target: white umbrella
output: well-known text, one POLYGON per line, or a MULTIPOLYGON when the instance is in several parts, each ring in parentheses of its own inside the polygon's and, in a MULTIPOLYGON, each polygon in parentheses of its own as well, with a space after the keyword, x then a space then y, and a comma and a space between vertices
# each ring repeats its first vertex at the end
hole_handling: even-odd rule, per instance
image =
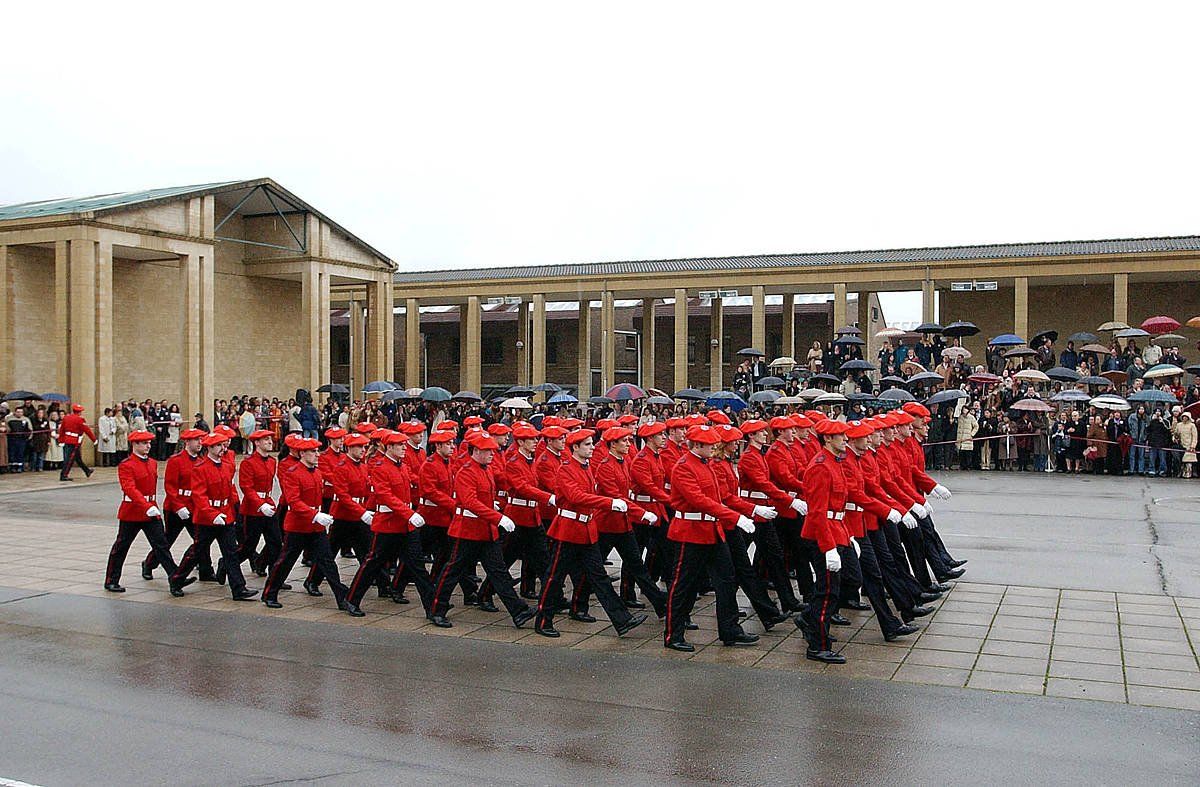
POLYGON ((800 398, 806 400, 812 400, 827 393, 819 389, 810 388, 801 391, 796 395, 800 398))
POLYGON ((1015 379, 1030 380, 1041 382, 1050 382, 1050 378, 1044 373, 1039 370, 1033 369, 1027 369, 1019 372, 1014 375, 1015 379))
POLYGON ((1098 396, 1090 400, 1089 405, 1102 409, 1124 411, 1132 410, 1132 407, 1124 398, 1114 395, 1109 394, 1098 396))
POLYGON ((419 387, 413 387, 405 390, 405 394, 412 397, 420 397, 424 390, 423 388, 419 387))
POLYGON ((906 332, 902 329, 891 327, 878 331, 875 335, 876 338, 892 338, 904 335, 906 332))
POLYGON ((846 404, 848 401, 844 395, 836 392, 827 392, 822 394, 814 399, 813 404, 817 406, 831 404, 846 404))
POLYGON ((532 409, 532 405, 524 398, 514 397, 505 400, 501 402, 500 407, 506 409, 532 409))
POLYGON ((1184 370, 1181 368, 1172 364, 1159 364, 1144 372, 1142 377, 1146 379, 1153 379, 1179 376, 1184 374, 1184 370))
POLYGON ((806 400, 799 396, 781 396, 771 404, 778 406, 783 405, 802 405, 807 404, 806 400))
POLYGON ((797 365, 797 363, 794 358, 788 356, 784 356, 775 359, 768 365, 770 368, 783 367, 793 367, 797 365))

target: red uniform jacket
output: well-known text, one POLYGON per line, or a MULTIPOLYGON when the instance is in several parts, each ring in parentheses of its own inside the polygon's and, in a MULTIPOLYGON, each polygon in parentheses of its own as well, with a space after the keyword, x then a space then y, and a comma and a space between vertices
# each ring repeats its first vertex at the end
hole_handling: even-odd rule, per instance
POLYGON ((897 445, 894 441, 892 444, 881 444, 876 450, 877 461, 881 471, 881 483, 884 489, 895 499, 903 503, 902 513, 908 511, 914 503, 921 502, 915 490, 911 485, 910 474, 907 465, 907 457, 901 455, 897 450, 897 445))
POLYGON ((371 491, 371 479, 368 475, 365 460, 356 462, 347 456, 334 468, 332 478, 324 479, 333 487, 333 500, 329 513, 336 519, 347 521, 360 521, 367 508, 368 498, 371 491))
POLYGON ((739 495, 755 505, 769 505, 775 507, 781 517, 794 518, 796 513, 790 508, 794 496, 781 488, 772 481, 767 458, 768 449, 763 447, 749 446, 741 457, 738 468, 739 484, 739 495))
POLYGON ((426 455, 422 449, 409 443, 406 449, 403 463, 408 475, 410 483, 410 504, 414 510, 418 507, 420 498, 419 476, 426 459, 426 455))
POLYGON ((560 541, 581 544, 595 544, 599 538, 595 514, 605 508, 611 509, 611 498, 603 497, 596 493, 596 483, 591 466, 585 466, 572 456, 559 469, 556 479, 556 499, 558 511, 548 530, 548 535, 560 541))
POLYGON ((297 461, 279 474, 279 479, 282 491, 281 497, 287 498, 289 508, 283 522, 284 532, 309 533, 322 533, 325 529, 313 519, 319 513, 322 500, 323 480, 320 470, 316 468, 310 468, 297 461))
POLYGON ((196 462, 192 469, 191 479, 192 491, 191 500, 193 504, 192 519, 197 525, 212 526, 217 516, 224 515, 226 525, 234 524, 236 495, 232 480, 231 465, 222 460, 219 464, 205 455, 196 462))
POLYGON ((347 460, 343 452, 327 449, 319 454, 317 466, 321 473, 322 479, 322 500, 330 500, 334 495, 332 479, 341 463, 347 460))
MULTIPOLYGON (((370 502, 376 513, 370 528, 377 533, 408 533, 414 530, 410 522, 414 512, 411 506, 411 482, 404 462, 397 462, 385 456, 370 472, 370 479, 372 491, 370 502)), ((335 482, 335 493, 340 499, 341 495, 340 484, 335 482)), ((335 510, 339 502, 334 502, 335 510)), ((355 464, 348 461, 347 465, 355 464)))
POLYGON ((80 445, 84 434, 95 442, 96 438, 94 433, 83 417, 74 413, 69 413, 62 417, 59 427, 58 442, 63 445, 80 445))
POLYGON ((496 508, 496 485, 490 469, 469 458, 454 476, 455 514, 449 528, 449 536, 474 541, 494 541, 498 539, 501 515, 496 508))
POLYGON ((277 460, 271 456, 263 457, 257 451, 244 459, 239 468, 239 486, 242 492, 242 505, 243 513, 248 516, 259 517, 263 516, 260 509, 263 504, 273 505, 272 492, 277 464, 277 460))
POLYGON ((665 486, 666 476, 662 455, 655 453, 647 447, 643 448, 629 463, 629 471, 633 500, 646 510, 657 515, 661 524, 667 524, 666 515, 666 508, 670 498, 665 486))
POLYGON ((595 468, 593 474, 596 481, 596 492, 604 497, 625 499, 628 505, 628 512, 624 513, 611 511, 611 503, 607 510, 602 507, 595 511, 595 523, 598 532, 618 534, 628 532, 632 529, 632 522, 640 520, 646 510, 630 500, 632 487, 627 460, 618 460, 610 454, 604 463, 595 468))
POLYGON ((288 494, 282 483, 282 477, 290 468, 300 464, 298 457, 294 455, 290 452, 277 462, 277 474, 280 480, 280 491, 279 504, 283 506, 288 504, 288 494))
POLYGON ((867 451, 857 457, 860 469, 863 477, 865 494, 882 504, 885 509, 881 514, 868 506, 865 512, 865 529, 869 531, 878 529, 879 521, 885 518, 892 508, 899 510, 901 506, 886 493, 879 482, 879 468, 874 451, 867 451))
MULTIPOLYGON (((757 504, 740 496, 738 475, 733 463, 724 458, 718 459, 714 458, 710 464, 717 478, 721 502, 727 507, 747 517, 753 517, 753 509, 757 504)), ((736 521, 722 520, 723 529, 729 531, 736 525, 736 521)))
POLYGON ((865 483, 866 472, 862 459, 850 448, 845 455, 843 466, 848 488, 844 524, 849 535, 861 539, 867 530, 877 529, 879 518, 887 516, 892 507, 868 492, 865 483))
POLYGON ((770 480, 782 490, 797 495, 802 495, 804 490, 803 481, 804 467, 799 464, 796 453, 793 449, 780 440, 776 440, 769 448, 765 456, 770 473, 770 480))
POLYGON ((735 524, 740 514, 722 503, 719 481, 709 461, 701 459, 690 451, 686 451, 671 470, 671 506, 675 512, 668 530, 668 538, 677 542, 705 544, 714 544, 724 540, 724 525, 735 524))
POLYGON ((912 471, 911 480, 913 485, 923 496, 928 494, 938 483, 926 473, 925 454, 922 444, 913 434, 901 442, 908 450, 911 457, 911 467, 912 471))
POLYGON ((842 523, 842 513, 845 509, 848 487, 842 466, 843 461, 823 447, 821 452, 814 458, 805 471, 804 480, 808 510, 801 533, 802 537, 816 542, 823 553, 836 547, 849 545, 849 537, 842 523))
POLYGON ((451 460, 433 453, 421 467, 418 480, 419 494, 419 512, 426 521, 427 526, 448 528, 454 517, 455 502, 452 493, 451 460))
POLYGON ((202 455, 192 456, 185 451, 181 451, 169 458, 165 464, 164 479, 164 487, 166 500, 165 512, 175 512, 182 508, 188 508, 194 515, 195 509, 191 500, 192 494, 192 474, 194 466, 202 459, 202 455))
POLYGON ((662 450, 660 455, 665 474, 664 490, 670 493, 671 489, 670 477, 673 471, 674 467, 687 451, 686 446, 667 439, 662 450))
POLYGON ((118 521, 143 522, 151 520, 146 513, 148 509, 156 505, 157 481, 157 468, 155 460, 148 458, 142 459, 132 454, 118 465, 118 480, 123 494, 122 501, 118 511, 118 521))
MULTIPOLYGON (((534 469, 538 487, 549 494, 557 494, 557 476, 564 462, 563 456, 546 448, 542 454, 535 458, 534 469)), ((539 514, 544 522, 552 521, 558 510, 547 503, 539 507, 539 514)))
POLYGON ((518 527, 538 527, 541 523, 539 507, 548 506, 551 493, 538 487, 535 468, 536 459, 528 458, 518 452, 515 456, 508 459, 505 465, 509 495, 504 510, 505 515, 512 519, 518 527))

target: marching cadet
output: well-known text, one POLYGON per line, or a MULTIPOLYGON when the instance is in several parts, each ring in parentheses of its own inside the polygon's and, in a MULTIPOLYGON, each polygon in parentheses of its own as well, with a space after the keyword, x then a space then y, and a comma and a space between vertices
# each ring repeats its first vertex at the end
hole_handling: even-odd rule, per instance
MULTIPOLYGON (((183 449, 169 458, 165 463, 164 478, 165 506, 165 537, 168 548, 173 545, 181 532, 186 531, 194 541, 195 531, 192 521, 193 510, 191 480, 192 469, 202 458, 201 440, 207 433, 198 429, 186 429, 179 434, 183 449)), ((206 549, 199 557, 199 580, 204 581, 216 581, 210 555, 206 549)), ((142 579, 149 580, 153 578, 152 570, 159 565, 156 552, 152 550, 141 564, 142 579)))
POLYGON ((801 423, 811 425, 810 421, 802 416, 775 416, 768 424, 776 437, 764 455, 768 467, 770 481, 797 501, 799 505, 778 509, 780 516, 775 522, 777 533, 786 555, 790 557, 790 565, 795 571, 800 599, 807 599, 813 591, 812 569, 805 560, 806 552, 801 538, 802 520, 808 510, 808 505, 804 497, 803 477, 804 467, 799 461, 806 455, 793 445, 796 441, 796 433, 801 423))
POLYGON ((242 461, 238 473, 238 484, 242 494, 242 534, 238 557, 239 564, 249 559, 252 570, 259 576, 265 576, 267 569, 277 559, 282 543, 282 536, 275 518, 276 508, 272 493, 275 480, 277 461, 273 455, 274 447, 273 432, 264 429, 255 431, 247 437, 254 447, 254 451, 242 461), (259 555, 257 548, 260 538, 264 541, 263 551, 259 555))
MULTIPOLYGON (((928 422, 932 419, 929 410, 923 405, 917 402, 906 402, 901 409, 915 420, 909 425, 900 425, 903 445, 909 449, 911 458, 912 480, 914 487, 925 496, 924 504, 927 516, 919 520, 927 551, 934 551, 950 569, 957 569, 966 564, 967 560, 956 560, 950 555, 932 521, 932 510, 928 502, 930 495, 947 501, 952 496, 949 490, 927 474, 924 449, 922 445, 928 434, 928 422)), ((960 571, 951 579, 964 573, 960 571)))
MULTIPOLYGON (((132 454, 118 465, 118 477, 123 499, 118 511, 118 532, 108 559, 104 585, 105 590, 118 593, 126 591, 120 582, 123 565, 131 545, 139 532, 143 533, 161 564, 170 574, 176 571, 177 567, 169 550, 162 524, 161 513, 156 501, 157 485, 157 464, 149 456, 151 444, 155 438, 151 432, 138 430, 128 436, 132 454)), ((190 584, 195 579, 188 579, 183 585, 190 584)))
MULTIPOLYGON (((749 443, 738 464, 739 495, 753 504, 771 506, 782 516, 791 511, 791 518, 803 515, 804 502, 775 484, 771 479, 766 457, 770 432, 768 423, 761 420, 749 420, 739 427, 749 443)), ((799 612, 802 605, 792 588, 782 544, 774 521, 757 522, 753 540, 756 546, 756 558, 760 557, 767 576, 775 588, 781 610, 785 613, 799 612)))
POLYGON ((534 617, 533 612, 514 590, 512 578, 505 568, 498 541, 500 530, 511 532, 516 528, 513 521, 496 510, 496 487, 489 466, 500 447, 494 439, 481 431, 470 440, 467 460, 454 476, 455 513, 449 529, 452 544, 450 556, 437 581, 431 619, 437 627, 448 628, 453 624, 445 617, 449 595, 464 573, 479 562, 518 628, 534 617))
POLYGON ((544 581, 538 607, 535 629, 541 635, 554 638, 561 635, 552 624, 566 575, 586 577, 619 636, 646 621, 646 614, 631 615, 613 589, 604 566, 604 556, 598 545, 598 531, 594 517, 602 508, 623 514, 629 510, 629 504, 621 497, 606 497, 596 494, 596 482, 589 464, 594 448, 594 430, 581 429, 566 436, 566 445, 572 454, 559 468, 555 481, 557 511, 548 532, 551 542, 550 566, 544 581))
POLYGON ((182 597, 186 579, 197 562, 199 555, 207 554, 213 541, 217 542, 222 556, 218 564, 218 581, 222 581, 221 571, 227 572, 233 600, 249 600, 257 593, 247 587, 237 558, 238 548, 235 526, 235 488, 232 480, 231 463, 222 459, 229 441, 222 432, 212 432, 200 441, 207 454, 192 467, 191 482, 195 539, 170 577, 171 595, 182 597))
POLYGON ((805 557, 815 570, 814 590, 807 609, 797 620, 808 642, 807 659, 828 663, 845 663, 845 656, 832 651, 829 627, 838 605, 838 578, 842 564, 838 547, 851 545, 842 523, 847 495, 847 485, 842 466, 846 449, 846 432, 848 428, 844 422, 825 419, 817 423, 816 430, 823 442, 822 450, 812 460, 804 472, 803 482, 808 501, 808 509, 801 534, 805 557))
MULTIPOLYGON (((555 494, 557 474, 564 462, 565 440, 569 430, 557 423, 543 427, 541 431, 542 439, 541 449, 534 461, 534 472, 538 488, 549 494, 555 494)), ((549 543, 547 542, 546 563, 536 572, 522 565, 521 578, 521 597, 536 600, 540 598, 536 586, 538 578, 544 582, 549 565, 549 543)), ((538 511, 543 533, 548 530, 556 514, 556 506, 547 503, 539 504, 538 511)), ((557 608, 566 608, 565 598, 559 597, 555 599, 557 608)))
MULTIPOLYGON (((422 466, 419 479, 420 498, 418 511, 427 523, 422 532, 423 547, 433 558, 430 577, 440 577, 449 559, 451 545, 448 531, 455 515, 455 501, 453 497, 453 456, 456 450, 454 427, 439 428, 428 438, 434 450, 422 466)), ((465 572, 459 582, 466 605, 478 604, 478 586, 473 578, 465 572)), ((393 600, 397 603, 407 603, 401 590, 393 588, 393 600)))
POLYGON ((344 460, 344 440, 348 433, 342 428, 329 428, 324 433, 328 442, 327 448, 319 454, 318 468, 321 472, 323 481, 321 510, 328 514, 334 494, 331 481, 335 468, 344 460))
MULTIPOLYGON (((365 561, 372 539, 370 525, 374 515, 367 507, 371 484, 364 458, 369 439, 361 434, 347 435, 343 441, 343 459, 331 468, 332 477, 327 479, 322 472, 322 480, 333 487, 333 498, 328 512, 334 521, 329 530, 330 551, 335 555, 341 550, 350 549, 360 565, 365 561)), ((321 596, 320 585, 324 577, 318 565, 313 565, 303 585, 309 596, 321 596)), ((391 596, 387 586, 382 580, 379 584, 380 597, 391 596)))
POLYGON ((497 488, 497 500, 503 509, 508 495, 508 483, 506 475, 506 450, 509 443, 512 430, 509 426, 501 423, 495 423, 488 425, 485 431, 496 442, 499 447, 489 468, 496 482, 497 488))
MULTIPOLYGON (((419 474, 427 456, 422 447, 422 438, 426 431, 424 423, 417 421, 412 421, 400 426, 399 431, 407 437, 407 445, 404 455, 404 465, 409 477, 410 485, 410 505, 415 511, 419 503, 420 494, 419 485, 419 474)), ((386 454, 386 446, 384 448, 386 454)))
POLYGON ((85 465, 80 452, 82 441, 85 435, 96 443, 96 435, 83 417, 84 407, 77 403, 72 405, 70 413, 63 416, 59 424, 58 441, 63 446, 64 458, 60 475, 60 481, 70 481, 69 474, 74 464, 78 464, 88 478, 92 475, 93 470, 85 465))
POLYGON ((753 532, 754 525, 751 519, 723 505, 717 477, 709 463, 716 445, 721 439, 716 430, 707 425, 697 424, 687 430, 688 449, 677 463, 671 475, 671 506, 674 511, 668 534, 676 549, 675 565, 668 595, 668 613, 664 633, 665 647, 691 653, 695 648, 683 638, 686 624, 697 595, 697 587, 706 573, 710 577, 715 591, 718 634, 724 645, 750 645, 756 643, 760 637, 745 632, 739 624, 734 570, 728 549, 724 549, 724 522, 730 522, 747 532, 753 532))
POLYGON ((669 494, 670 488, 669 481, 670 471, 686 451, 685 434, 688 424, 685 418, 675 417, 666 420, 667 432, 667 439, 661 451, 661 457, 663 465, 667 472, 667 483, 665 489, 669 494))
MULTIPOLYGON (((366 510, 361 518, 369 525, 373 534, 370 547, 352 582, 347 596, 345 609, 351 616, 362 617, 365 613, 358 607, 368 586, 385 576, 385 568, 394 561, 399 560, 396 576, 404 575, 414 581, 428 619, 433 617, 434 587, 424 565, 420 539, 416 530, 426 524, 425 518, 411 507, 411 485, 405 458, 411 447, 406 434, 398 433, 385 438, 383 460, 371 475, 372 496, 369 502, 373 510, 366 510)), ((353 462, 354 445, 348 437, 346 450, 353 462)), ((449 444, 449 439, 443 439, 440 444, 449 444)), ((402 595, 403 588, 399 588, 395 594, 402 595)))
POLYGON ((279 480, 281 488, 288 501, 288 510, 283 525, 284 538, 280 556, 271 569, 262 593, 263 603, 270 608, 281 608, 277 594, 301 553, 306 551, 330 585, 339 609, 347 610, 345 599, 347 589, 341 582, 326 530, 333 522, 333 517, 321 511, 323 480, 318 467, 320 442, 314 438, 293 439, 292 446, 299 455, 299 461, 280 473, 279 480))
MULTIPOLYGON (((643 447, 631 460, 629 465, 632 499, 646 510, 654 513, 658 520, 654 525, 642 521, 634 522, 634 532, 640 547, 645 550, 644 564, 648 575, 654 582, 663 577, 669 585, 670 579, 668 574, 671 563, 664 551, 666 529, 669 523, 667 509, 669 494, 666 488, 666 471, 662 454, 666 441, 667 426, 664 422, 645 423, 637 429, 637 436, 643 440, 643 447)), ((621 597, 627 603, 634 598, 634 583, 628 583, 622 578, 621 597)))

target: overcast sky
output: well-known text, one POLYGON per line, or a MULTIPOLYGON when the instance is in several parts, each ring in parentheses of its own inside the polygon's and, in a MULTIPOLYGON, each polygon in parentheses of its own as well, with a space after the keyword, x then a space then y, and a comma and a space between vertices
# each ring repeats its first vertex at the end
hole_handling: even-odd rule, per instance
MULTIPOLYGON (((27 3, 7 5, 0 57, 0 203, 271 176, 410 269, 1183 234, 1197 233, 1196 11, 1194 4, 1056 3, 707 4, 703 3, 391 3, 374 13, 325 0, 317 3, 27 3)), ((888 312, 889 319, 920 319, 910 299, 888 312)))

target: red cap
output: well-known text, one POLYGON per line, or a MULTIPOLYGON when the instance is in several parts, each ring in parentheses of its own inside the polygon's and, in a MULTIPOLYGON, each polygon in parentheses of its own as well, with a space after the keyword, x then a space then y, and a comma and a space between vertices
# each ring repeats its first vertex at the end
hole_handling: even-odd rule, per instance
POLYGON ((354 431, 358 433, 370 435, 379 428, 374 423, 366 422, 362 422, 354 426, 354 431))
POLYGON ((76 413, 80 413, 84 411, 84 407, 80 404, 72 404, 72 412, 76 413))
POLYGON ((193 428, 183 430, 180 434, 180 438, 183 440, 202 439, 207 434, 204 430, 193 428))
POLYGON ((469 416, 463 419, 463 425, 467 427, 480 426, 484 423, 484 418, 477 416, 469 416))
POLYGON ((596 422, 595 427, 597 431, 602 432, 618 425, 617 421, 613 419, 601 419, 596 422))
POLYGON ((381 435, 379 439, 382 445, 407 444, 407 436, 400 432, 384 430, 379 430, 371 436, 373 438, 377 435, 381 435))
POLYGON ((440 430, 434 432, 428 437, 427 442, 430 444, 436 444, 452 442, 455 438, 454 432, 447 430, 440 430))
POLYGON ((791 416, 791 420, 794 426, 798 428, 811 428, 815 426, 814 421, 804 415, 805 414, 796 413, 791 416))
POLYGON ((397 435, 407 438, 398 432, 383 428, 378 428, 373 430, 367 435, 371 441, 376 441, 386 445, 386 438, 397 435))
POLYGON ((220 444, 226 442, 226 438, 219 432, 213 432, 207 434, 202 438, 201 443, 203 446, 207 447, 220 444))
POLYGON ((343 444, 347 447, 360 446, 364 446, 369 444, 370 440, 367 436, 358 434, 351 434, 346 437, 343 444))
POLYGON ((697 443, 715 445, 723 440, 717 430, 712 427, 705 424, 697 424, 688 428, 686 435, 687 440, 697 443))
POLYGON ((324 436, 328 439, 332 440, 346 437, 348 433, 345 429, 333 427, 335 428, 330 428, 325 431, 324 436))
POLYGON ((129 443, 146 442, 150 442, 156 438, 151 432, 143 430, 137 430, 130 433, 127 438, 129 443))
POLYGON ((300 435, 293 433, 288 433, 283 439, 284 445, 289 448, 295 448, 295 442, 300 439, 300 435))
POLYGON ((583 426, 585 422, 577 418, 566 418, 561 422, 561 426, 569 430, 573 430, 583 426))
POLYGON ((514 431, 508 426, 501 423, 493 423, 487 427, 486 431, 489 434, 496 437, 507 435, 514 431))
POLYGON ((905 425, 910 424, 915 420, 913 416, 908 413, 901 410, 893 411, 893 417, 897 425, 905 425))
POLYGON ((790 416, 774 416, 769 423, 771 429, 778 432, 787 429, 795 428, 796 424, 790 416))
POLYGON ((561 419, 556 416, 545 416, 542 420, 542 424, 543 428, 547 427, 556 426, 561 426, 561 419))
POLYGON ((687 420, 681 417, 673 417, 667 419, 665 423, 668 429, 674 429, 678 428, 682 429, 686 429, 688 425, 687 420))
POLYGON ((643 438, 648 438, 666 431, 667 425, 662 422, 644 423, 637 431, 637 436, 643 438))
POLYGON ((915 401, 903 403, 902 407, 903 411, 915 417, 929 418, 931 414, 927 407, 920 403, 915 401))
POLYGON ((730 424, 722 424, 716 427, 716 429, 720 436, 723 443, 730 443, 742 440, 745 437, 743 432, 730 424))
POLYGON ((769 428, 768 423, 762 420, 752 419, 742 424, 740 428, 744 435, 749 435, 769 428))
POLYGON ((631 424, 636 424, 639 420, 638 416, 631 414, 621 415, 617 420, 619 425, 623 426, 627 426, 631 424))
POLYGON ((397 430, 398 432, 407 436, 415 436, 421 434, 425 431, 425 427, 423 423, 419 422, 406 422, 398 425, 397 430))
POLYGON ((236 436, 236 432, 230 427, 224 424, 219 424, 214 428, 214 432, 221 434, 226 440, 232 439, 232 437, 236 436))
POLYGON ((701 414, 697 413, 694 413, 687 416, 685 420, 689 427, 695 425, 704 425, 709 423, 708 418, 701 414))
POLYGON ((857 438, 866 437, 875 431, 875 427, 866 421, 854 421, 849 424, 849 428, 846 433, 848 438, 857 438))
POLYGON ((548 427, 544 427, 541 431, 541 437, 548 439, 559 439, 567 436, 568 432, 564 427, 553 425, 548 427))
POLYGON ((269 430, 261 429, 253 432, 246 438, 251 441, 255 441, 266 438, 271 438, 275 435, 269 430))
POLYGON ((513 428, 512 432, 514 439, 518 440, 531 439, 535 439, 540 436, 538 430, 527 424, 522 424, 513 428))
POLYGON ((710 423, 720 425, 730 424, 731 422, 727 415, 721 411, 713 409, 707 412, 706 416, 710 423))
POLYGON ((839 420, 825 419, 817 424, 816 429, 817 433, 823 435, 845 434, 850 428, 848 424, 839 420))
POLYGON ((591 429, 580 429, 567 435, 566 442, 567 446, 573 446, 595 436, 595 431, 591 429))
POLYGON ((448 419, 440 422, 435 429, 436 431, 449 430, 456 430, 459 425, 456 421, 448 419))
POLYGON ((876 418, 881 427, 886 428, 891 428, 897 425, 895 418, 895 411, 880 415, 876 418))
POLYGON ((320 441, 315 438, 301 438, 295 441, 294 446, 297 451, 319 450, 321 446, 320 441))
POLYGON ((499 445, 492 437, 481 431, 472 434, 466 441, 470 448, 481 450, 499 450, 499 445))
POLYGON ((826 414, 818 410, 808 410, 802 414, 810 419, 814 424, 827 418, 826 414))
POLYGON ((616 441, 633 435, 633 430, 625 427, 617 426, 606 429, 603 433, 601 438, 605 443, 616 441))

